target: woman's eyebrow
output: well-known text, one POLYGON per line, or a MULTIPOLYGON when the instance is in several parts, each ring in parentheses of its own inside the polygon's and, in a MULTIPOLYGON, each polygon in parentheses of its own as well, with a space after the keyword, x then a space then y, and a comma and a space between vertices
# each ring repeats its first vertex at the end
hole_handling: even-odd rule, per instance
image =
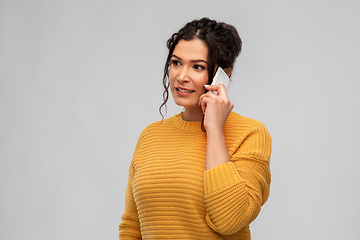
POLYGON ((202 62, 206 64, 208 64, 207 61, 200 59, 196 60, 191 60, 191 62, 202 62))
POLYGON ((171 58, 174 57, 180 60, 181 60, 181 58, 173 54, 172 56, 171 54, 171 58))
MULTIPOLYGON (((208 64, 207 61, 206 61, 202 59, 198 59, 196 60, 192 60, 189 62, 202 62, 208 64)), ((170 56, 172 57, 170 58, 174 57, 180 60, 182 60, 182 59, 174 54, 170 56)))

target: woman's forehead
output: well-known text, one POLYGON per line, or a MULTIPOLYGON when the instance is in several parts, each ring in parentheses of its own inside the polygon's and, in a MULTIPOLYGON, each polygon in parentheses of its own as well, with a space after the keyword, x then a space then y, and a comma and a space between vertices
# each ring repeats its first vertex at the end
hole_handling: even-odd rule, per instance
POLYGON ((198 39, 194 39, 189 41, 184 40, 180 40, 176 46, 173 52, 173 55, 175 55, 179 58, 183 60, 207 60, 208 53, 208 49, 206 45, 202 40, 198 39))

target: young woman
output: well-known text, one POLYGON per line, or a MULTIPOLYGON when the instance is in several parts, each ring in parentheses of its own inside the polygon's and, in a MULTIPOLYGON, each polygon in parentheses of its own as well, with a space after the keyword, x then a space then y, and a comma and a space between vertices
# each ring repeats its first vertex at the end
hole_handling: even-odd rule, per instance
POLYGON ((249 225, 258 215, 261 207, 269 197, 270 177, 269 163, 271 151, 271 138, 266 128, 258 121, 244 117, 232 111, 234 105, 228 98, 224 84, 210 85, 217 68, 221 66, 230 77, 236 58, 240 52, 242 43, 236 29, 230 25, 205 18, 188 23, 170 38, 167 43, 169 54, 165 65, 163 82, 164 88, 164 102, 160 108, 167 102, 170 90, 176 104, 184 107, 184 112, 148 126, 139 137, 130 167, 125 202, 125 208, 120 226, 120 239, 251 239, 249 225))

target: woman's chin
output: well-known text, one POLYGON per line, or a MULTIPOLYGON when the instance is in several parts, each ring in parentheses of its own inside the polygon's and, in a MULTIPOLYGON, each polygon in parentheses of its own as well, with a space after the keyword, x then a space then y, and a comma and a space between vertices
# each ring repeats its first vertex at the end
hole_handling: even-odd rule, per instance
POLYGON ((199 108, 201 107, 197 104, 192 104, 187 102, 181 101, 175 101, 175 104, 181 107, 184 107, 185 109, 188 108, 199 108))

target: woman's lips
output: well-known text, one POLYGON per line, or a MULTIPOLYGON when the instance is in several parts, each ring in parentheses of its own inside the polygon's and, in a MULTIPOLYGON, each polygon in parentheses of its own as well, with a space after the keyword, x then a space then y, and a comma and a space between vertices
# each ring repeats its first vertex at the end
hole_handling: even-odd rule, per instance
POLYGON ((175 87, 177 93, 182 96, 186 96, 194 92, 195 92, 195 90, 191 90, 184 88, 179 87, 175 87))

